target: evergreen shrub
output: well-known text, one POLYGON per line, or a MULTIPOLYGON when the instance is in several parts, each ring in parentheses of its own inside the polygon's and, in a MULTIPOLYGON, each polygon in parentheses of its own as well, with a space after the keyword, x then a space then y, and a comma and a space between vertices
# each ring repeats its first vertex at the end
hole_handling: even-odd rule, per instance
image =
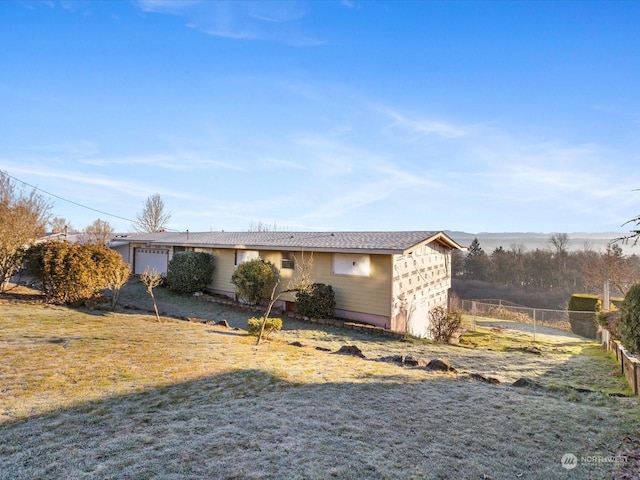
POLYGON ((279 279, 279 274, 277 268, 272 262, 259 258, 243 262, 238 266, 232 276, 232 282, 236 288, 236 293, 240 299, 250 304, 255 305, 261 304, 267 301, 270 297, 274 287, 277 283, 279 279))
MULTIPOLYGON (((283 323, 281 318, 271 317, 266 319, 265 327, 264 332, 264 338, 268 338, 271 333, 281 330, 283 323)), ((257 336, 259 335, 263 319, 253 317, 248 320, 247 327, 248 332, 250 335, 257 336)))
POLYGON ((640 284, 636 284, 631 287, 627 293, 621 308, 621 314, 617 324, 620 333, 621 341, 624 347, 632 353, 640 354, 640 284))
POLYGON ((174 255, 168 265, 167 276, 167 282, 170 289, 178 293, 187 294, 192 294, 205 288, 211 283, 214 269, 214 260, 211 254, 204 252, 179 252, 174 255))
POLYGON ((312 318, 333 318, 335 315, 335 306, 336 308, 335 294, 332 286, 320 283, 314 283, 309 290, 297 292, 296 298, 295 309, 300 314, 312 318))

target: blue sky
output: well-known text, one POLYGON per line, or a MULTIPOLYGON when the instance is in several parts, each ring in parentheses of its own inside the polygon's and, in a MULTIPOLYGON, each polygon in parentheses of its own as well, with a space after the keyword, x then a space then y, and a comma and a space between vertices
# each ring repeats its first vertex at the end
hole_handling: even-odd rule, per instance
MULTIPOLYGON (((70 201, 128 219, 134 219, 148 196, 159 192, 172 216, 169 227, 178 231, 245 230, 258 222, 292 230, 425 230, 573 232, 628 231, 621 224, 640 214, 640 161, 640 2, 528 2, 304 1, 244 2, 125 0, 104 2, 46 1, 0 2, 0 169, 21 180, 70 201)), ((54 213, 82 229, 98 217, 108 221, 119 231, 131 230, 131 223, 53 197, 54 213)))

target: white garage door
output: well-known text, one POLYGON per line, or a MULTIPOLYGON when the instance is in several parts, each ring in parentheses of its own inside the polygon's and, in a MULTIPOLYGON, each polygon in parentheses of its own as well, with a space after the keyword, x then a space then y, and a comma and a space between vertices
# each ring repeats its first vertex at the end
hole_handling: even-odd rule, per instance
POLYGON ((135 269, 134 274, 138 275, 143 273, 148 269, 154 269, 162 274, 166 274, 169 254, 168 250, 163 249, 145 248, 136 248, 135 251, 135 263, 134 261, 135 269))

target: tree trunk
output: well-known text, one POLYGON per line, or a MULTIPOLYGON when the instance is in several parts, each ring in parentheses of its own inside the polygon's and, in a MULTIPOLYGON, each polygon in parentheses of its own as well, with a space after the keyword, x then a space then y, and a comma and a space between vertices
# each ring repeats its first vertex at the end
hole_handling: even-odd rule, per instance
POLYGON ((263 317, 260 332, 255 345, 259 345, 262 339, 267 319, 268 319, 273 305, 277 299, 272 299, 269 303, 265 313, 263 317))
POLYGON ((269 318, 270 313, 273 306, 280 296, 281 295, 276 295, 276 291, 278 286, 278 281, 272 291, 268 305, 265 313, 262 319, 261 329, 256 342, 256 345, 259 345, 262 339, 267 319, 269 318))
POLYGON ((112 293, 111 310, 114 311, 116 307, 119 300, 120 290, 120 288, 114 288, 112 293))
POLYGON ((149 291, 152 300, 157 321, 158 322, 160 322, 160 319, 158 310, 154 295, 152 290, 149 291))

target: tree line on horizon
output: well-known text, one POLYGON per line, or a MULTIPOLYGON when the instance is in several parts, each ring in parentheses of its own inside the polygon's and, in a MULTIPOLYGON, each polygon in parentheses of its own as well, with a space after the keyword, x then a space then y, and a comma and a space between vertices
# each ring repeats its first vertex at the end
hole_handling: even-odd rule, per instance
POLYGON ((603 294, 605 282, 609 282, 611 296, 624 297, 631 287, 640 280, 640 258, 637 254, 625 255, 618 242, 609 244, 604 252, 592 250, 587 246, 580 250, 569 250, 570 239, 567 233, 560 233, 549 236, 548 248, 529 250, 522 244, 513 244, 507 250, 501 246, 496 248, 490 254, 484 251, 477 238, 472 241, 466 253, 455 251, 452 257, 452 274, 454 281, 454 291, 464 299, 478 294, 480 284, 484 286, 484 298, 501 298, 508 300, 527 298, 532 307, 549 308, 561 307, 557 303, 563 303, 573 293, 603 294), (557 302, 555 307, 549 307, 548 302, 557 302))

